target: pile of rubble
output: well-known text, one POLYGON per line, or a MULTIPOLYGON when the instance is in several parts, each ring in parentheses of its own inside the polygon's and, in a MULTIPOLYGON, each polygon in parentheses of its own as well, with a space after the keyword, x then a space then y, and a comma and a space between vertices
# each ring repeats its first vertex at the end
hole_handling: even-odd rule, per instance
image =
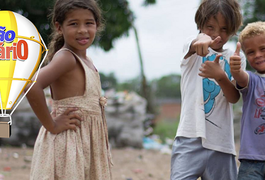
POLYGON ((108 99, 108 104, 105 109, 105 111, 107 122, 110 142, 113 147, 127 147, 141 148, 143 147, 144 127, 144 122, 146 119, 146 107, 147 103, 146 100, 134 92, 120 92, 116 93, 110 93, 107 95, 108 99))
MULTIPOLYGON (((134 92, 108 92, 107 98, 108 96, 108 104, 105 108, 105 112, 107 121, 110 142, 113 147, 128 147, 141 148, 143 147, 144 129, 144 123, 143 123, 146 119, 146 100, 134 92)), ((13 121, 11 133, 11 137, 6 139, 1 139, 0 143, 18 146, 25 144, 29 146, 33 146, 39 130, 41 124, 33 112, 25 97, 12 116, 13 121)), ((50 96, 49 91, 46 91, 47 103, 50 105, 51 100, 50 96)))

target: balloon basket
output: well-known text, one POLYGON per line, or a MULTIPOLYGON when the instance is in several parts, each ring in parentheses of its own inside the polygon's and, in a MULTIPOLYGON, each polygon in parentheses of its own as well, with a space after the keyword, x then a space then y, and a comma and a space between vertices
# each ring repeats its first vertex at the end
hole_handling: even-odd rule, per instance
POLYGON ((7 115, 4 115, 0 114, 0 138, 9 138, 11 135, 11 116, 7 115), (9 120, 10 121, 6 120, 9 116, 9 120))

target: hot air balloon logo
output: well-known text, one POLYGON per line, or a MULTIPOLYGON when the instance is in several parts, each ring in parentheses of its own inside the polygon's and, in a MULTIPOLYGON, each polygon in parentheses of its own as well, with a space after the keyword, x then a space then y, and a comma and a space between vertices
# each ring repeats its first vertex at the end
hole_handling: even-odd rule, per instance
POLYGON ((24 89, 28 83, 32 83, 31 88, 36 80, 37 79, 32 80, 33 75, 37 73, 42 63, 41 59, 46 57, 48 51, 45 44, 42 39, 38 31, 32 22, 23 16, 17 13, 9 11, 0 11, 0 80, 0 103, 1 109, 0 116, 0 138, 6 138, 10 137, 11 133, 12 118, 11 117, 16 108, 22 100, 25 97, 26 93, 22 96, 24 89), (2 121, 1 119, 8 119, 8 121, 2 121), (6 112, 11 111, 11 114, 6 112))

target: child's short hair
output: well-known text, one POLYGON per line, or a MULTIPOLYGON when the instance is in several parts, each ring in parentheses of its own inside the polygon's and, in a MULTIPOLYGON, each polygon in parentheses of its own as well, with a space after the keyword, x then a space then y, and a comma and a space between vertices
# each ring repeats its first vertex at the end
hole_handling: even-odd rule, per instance
POLYGON ((247 25, 241 32, 239 36, 239 42, 242 44, 245 39, 260 35, 264 34, 265 36, 265 22, 257 21, 259 22, 255 22, 247 24, 247 25))
POLYGON ((227 34, 231 35, 236 33, 241 25, 242 25, 242 16, 240 10, 240 6, 237 1, 238 0, 203 0, 198 9, 195 16, 195 20, 198 29, 202 29, 204 26, 212 16, 214 17, 220 12, 225 19, 226 20, 227 28, 227 34))

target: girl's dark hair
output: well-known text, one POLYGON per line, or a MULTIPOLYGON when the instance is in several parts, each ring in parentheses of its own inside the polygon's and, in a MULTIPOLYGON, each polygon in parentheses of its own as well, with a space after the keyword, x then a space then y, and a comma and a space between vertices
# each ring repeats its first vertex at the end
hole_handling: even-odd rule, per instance
POLYGON ((240 11, 240 7, 239 3, 235 0, 203 0, 198 9, 195 16, 195 21, 197 25, 197 28, 201 30, 211 17, 214 17, 220 12, 225 19, 226 20, 227 28, 227 32, 229 35, 236 34, 239 28, 242 24, 242 16, 240 11))
POLYGON ((64 40, 63 35, 58 33, 56 29, 55 24, 57 21, 61 26, 66 18, 66 14, 71 10, 81 8, 90 10, 93 14, 96 22, 97 28, 97 33, 100 33, 103 29, 104 25, 103 24, 103 19, 101 13, 101 11, 96 1, 97 0, 56 0, 53 10, 50 15, 51 19, 52 17, 51 27, 53 32, 50 36, 51 41, 50 42, 48 46, 49 51, 46 59, 46 63, 50 61, 53 57, 56 52, 64 45, 64 40))

